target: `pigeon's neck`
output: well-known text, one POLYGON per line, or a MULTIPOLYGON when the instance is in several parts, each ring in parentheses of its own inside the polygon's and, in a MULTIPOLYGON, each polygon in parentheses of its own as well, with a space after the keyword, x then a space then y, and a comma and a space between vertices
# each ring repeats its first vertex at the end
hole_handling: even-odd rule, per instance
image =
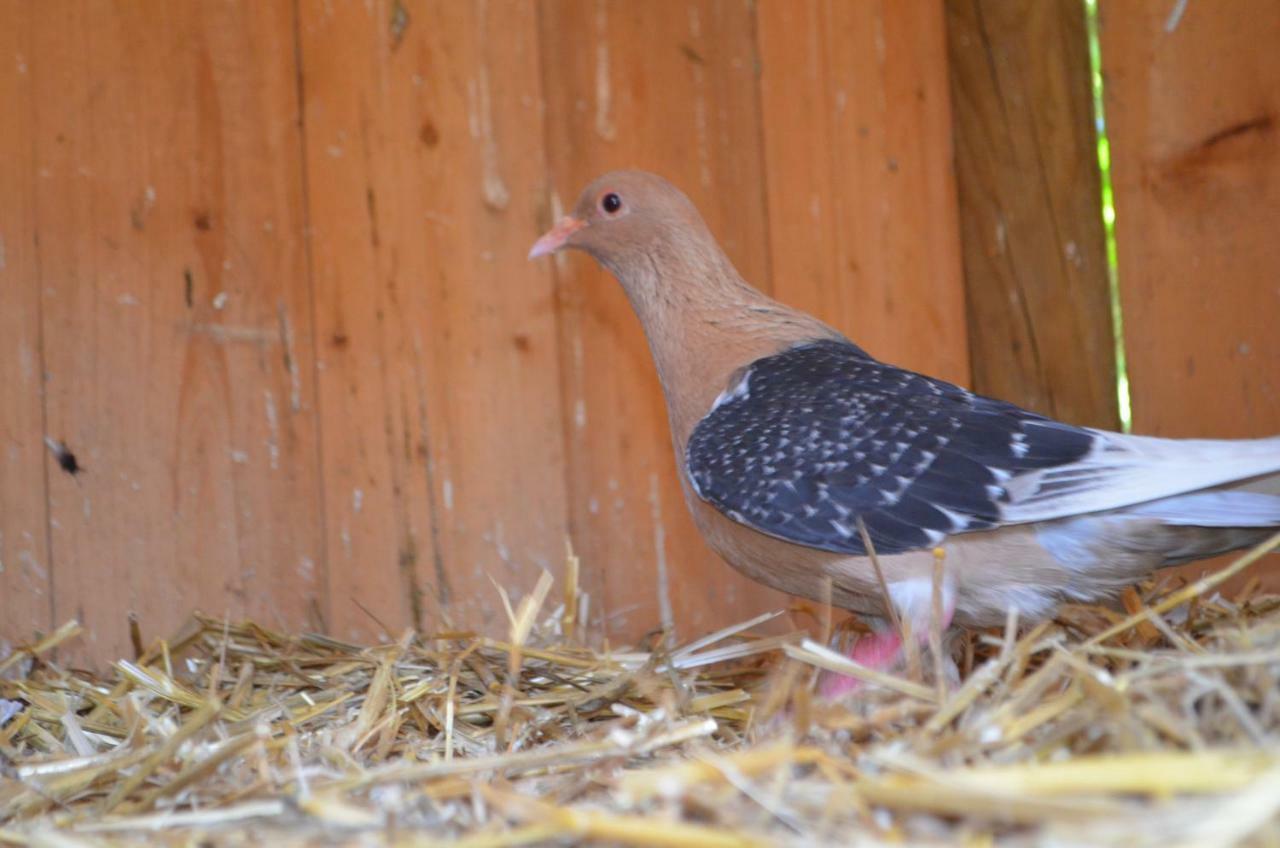
POLYGON ((822 338, 843 338, 836 331, 816 319, 781 304, 743 281, 726 257, 718 251, 713 260, 694 263, 656 259, 619 276, 646 333, 667 402, 672 436, 680 455, 694 426, 710 409, 719 393, 751 362, 798 344, 822 338))

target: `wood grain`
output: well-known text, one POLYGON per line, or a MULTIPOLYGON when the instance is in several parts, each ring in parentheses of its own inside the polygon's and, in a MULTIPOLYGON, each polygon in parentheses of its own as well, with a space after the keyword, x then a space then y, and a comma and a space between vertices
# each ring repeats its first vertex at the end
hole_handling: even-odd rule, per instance
MULTIPOLYGON (((527 247, 592 177, 616 167, 662 172, 691 194, 745 277, 784 300, 822 316, 884 358, 1086 423, 1114 424, 1110 348, 1079 18, 1072 3, 703 0, 401 3, 131 3, 61 1, 0 6, 0 215, 0 638, 12 641, 78 614, 90 634, 67 659, 105 661, 132 654, 125 616, 138 613, 145 638, 164 635, 196 607, 294 630, 321 626, 342 637, 396 636, 403 627, 506 626, 492 578, 518 596, 543 567, 558 573, 568 534, 581 554, 594 634, 630 640, 668 619, 687 637, 788 602, 728 569, 697 538, 677 484, 665 410, 641 330, 618 286, 582 255, 527 264, 527 247), (65 439, 86 471, 74 477, 57 468, 41 441, 65 439), (957 127, 963 230, 950 154, 957 127)), ((1188 9, 1168 32, 1166 3, 1103 4, 1103 31, 1119 214, 1121 271, 1137 429, 1169 435, 1247 435, 1280 432, 1279 274, 1280 133, 1280 0, 1188 9)))
POLYGON ((530 3, 334 4, 318 0, 301 4, 301 38, 319 353, 327 530, 334 632, 355 638, 410 625, 439 630, 447 624, 506 627, 501 602, 489 577, 518 594, 545 568, 558 570, 564 562, 566 511, 554 303, 550 269, 525 261, 538 229, 545 183, 536 26, 530 3))
POLYGON ((940 5, 932 2, 765 2, 758 6, 763 134, 768 191, 769 235, 775 296, 828 321, 882 359, 966 384, 970 376, 953 171, 944 23, 940 5))
POLYGON ((323 599, 314 431, 312 346, 302 238, 303 220, 291 14, 283 4, 57 3, 42 4, 31 20, 25 52, 32 82, 39 271, 49 434, 66 441, 86 470, 76 477, 50 469, 50 518, 56 575, 55 619, 80 618, 87 631, 71 658, 131 656, 126 614, 137 613, 145 638, 168 634, 195 608, 297 628, 323 599))
POLYGON ((36 179, 30 117, 35 109, 29 36, 36 10, 29 4, 8 4, 0 14, 0 115, 10 116, 0 134, 0 169, 0 623, 0 655, 6 640, 27 640, 37 631, 50 630, 53 596, 52 564, 48 554, 47 490, 43 422, 43 360, 40 321, 40 285, 36 247, 35 204, 36 179))
MULTIPOLYGON (((1154 2, 1104 2, 1099 9, 1107 117, 1112 149, 1120 280, 1135 432, 1177 437, 1248 437, 1280 434, 1280 244, 1280 50, 1280 1, 1263 0, 1209 5, 1189 4, 1181 18, 1171 18, 1167 4, 1154 2)), ((1181 572, 1190 579, 1227 561, 1227 557, 1187 566, 1181 572)), ((1280 590, 1280 564, 1262 564, 1266 585, 1280 590)))
POLYGON ((1066 421, 1111 429, 1119 428, 1114 344, 1084 9, 1080 0, 949 0, 946 4, 969 334, 975 389, 1066 421))
POLYGON ((1280 433, 1280 237, 1280 50, 1280 1, 1263 0, 1207 5, 1190 4, 1170 32, 1169 4, 1158 2, 1104 2, 1100 12, 1107 115, 1112 144, 1120 276, 1135 431, 1170 436, 1260 436, 1280 433))
MULTIPOLYGON (((554 211, 571 206, 587 181, 610 169, 636 167, 661 173, 688 193, 745 278, 767 289, 769 277, 752 7, 747 2, 662 2, 646 4, 573 1, 539 5, 551 196, 543 221, 550 223, 554 211)), ((588 586, 603 605, 609 633, 632 636, 660 622, 667 603, 682 635, 697 633, 782 603, 784 598, 741 577, 708 552, 693 528, 677 482, 664 405, 644 337, 618 285, 585 256, 571 254, 555 260, 558 288, 572 534, 590 576, 588 586)))

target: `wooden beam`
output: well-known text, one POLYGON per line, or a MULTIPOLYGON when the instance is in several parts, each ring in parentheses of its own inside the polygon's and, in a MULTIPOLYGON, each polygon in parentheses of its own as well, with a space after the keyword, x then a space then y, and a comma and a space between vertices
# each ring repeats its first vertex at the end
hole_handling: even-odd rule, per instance
POLYGON ((969 334, 974 389, 1074 423, 1109 428, 1118 427, 1115 358, 1084 9, 1081 0, 947 0, 946 5, 969 334))
POLYGON ((323 441, 322 458, 334 633, 343 637, 396 636, 405 625, 436 632, 453 624, 506 633, 506 616, 491 578, 519 597, 545 568, 558 571, 564 562, 566 510, 555 307, 550 267, 525 260, 540 225, 545 174, 536 11, 530 3, 338 3, 303 0, 300 18, 323 441))
MULTIPOLYGON (((1171 4, 1150 0, 1105 1, 1099 11, 1107 114, 1113 165, 1121 289, 1135 431, 1173 437, 1270 437, 1280 432, 1280 229, 1280 3, 1275 0, 1206 4, 1171 4)), ((1280 565, 1264 562, 1262 573, 1266 587, 1280 590, 1280 565)), ((1183 573, 1190 578, 1226 562, 1227 558, 1185 566, 1183 573)))
POLYGON ((827 3, 782 0, 757 5, 773 295, 817 315, 884 360, 966 384, 970 376, 955 185, 950 152, 952 126, 947 85, 946 38, 942 5, 932 1, 827 3))
POLYGON ((1113 165, 1121 287, 1135 430, 1159 435, 1213 437, 1273 435, 1280 432, 1280 53, 1280 2, 1189 3, 1177 19, 1169 14, 1178 3, 1125 1, 1103 3, 1100 11, 1103 66, 1113 165))
POLYGON ((310 307, 306 276, 293 15, 285 4, 208 5, 153 2, 119 5, 47 3, 32 18, 25 56, 31 75, 41 315, 45 356, 48 434, 66 441, 86 470, 77 476, 49 470, 57 620, 80 617, 87 632, 65 655, 71 662, 132 656, 127 614, 137 613, 145 639, 169 635, 196 607, 214 615, 253 616, 267 624, 298 627, 323 603, 310 307))
MULTIPOLYGON (((611 169, 634 166, 663 174, 690 195, 745 278, 767 285, 768 263, 753 13, 749 4, 695 0, 663 0, 657 4, 568 1, 539 4, 551 195, 546 214, 572 204, 587 181, 611 169)), ((676 475, 663 400, 642 330, 617 284, 586 257, 576 253, 556 258, 573 532, 597 604, 603 602, 610 631, 633 637, 660 622, 667 601, 683 635, 704 632, 781 602, 780 596, 738 575, 706 549, 692 525, 676 475)))
POLYGON ((9 117, 0 126, 0 215, 0 645, 26 641, 38 630, 47 632, 52 624, 53 567, 48 552, 47 469, 61 473, 48 459, 44 439, 44 363, 39 315, 41 292, 36 243, 35 197, 37 180, 31 120, 35 108, 30 35, 31 24, 41 13, 29 4, 0 5, 0 55, 13 58, 0 64, 0 111, 9 117))

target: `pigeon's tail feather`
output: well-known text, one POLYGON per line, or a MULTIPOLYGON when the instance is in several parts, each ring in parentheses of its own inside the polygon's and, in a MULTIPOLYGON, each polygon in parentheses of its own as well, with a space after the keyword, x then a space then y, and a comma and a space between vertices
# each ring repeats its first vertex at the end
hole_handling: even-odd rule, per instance
POLYGON ((1006 522, 1015 523, 1045 520, 1152 504, 1198 492, 1243 489, 1280 494, 1280 437, 1245 440, 1179 440, 1095 431, 1095 448, 1081 460, 1015 478, 1007 487, 1012 497, 1001 513, 1006 522))
POLYGON ((1251 491, 1227 491, 1219 490, 1184 494, 1137 505, 1124 511, 1128 513, 1156 519, 1167 525, 1178 526, 1263 528, 1280 526, 1280 496, 1251 491))
POLYGON ((1163 533, 1155 534, 1163 538, 1161 567, 1180 565, 1206 558, 1252 547, 1266 540, 1275 532, 1274 528, 1246 527, 1196 527, 1170 525, 1164 525, 1163 533))
POLYGON ((1280 527, 1280 474, 1272 474, 1239 482, 1232 486, 1177 495, 1137 505, 1120 511, 1119 515, 1157 521, 1159 525, 1140 534, 1159 538, 1164 565, 1175 565, 1252 546, 1266 539, 1280 527))

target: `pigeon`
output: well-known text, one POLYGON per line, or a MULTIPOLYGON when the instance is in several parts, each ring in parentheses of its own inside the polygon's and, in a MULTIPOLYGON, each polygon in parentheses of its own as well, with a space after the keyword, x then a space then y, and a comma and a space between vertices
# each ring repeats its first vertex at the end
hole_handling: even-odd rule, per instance
POLYGON ((978 628, 1004 623, 1012 607, 1027 622, 1051 617, 1060 603, 1104 601, 1157 569, 1257 544, 1280 527, 1280 437, 1238 440, 1174 439, 1132 435, 1064 423, 950 383, 882 362, 827 324, 769 298, 742 279, 689 199, 665 179, 642 171, 617 171, 598 178, 583 191, 574 209, 533 245, 530 259, 569 249, 589 254, 617 278, 642 324, 664 392, 680 481, 696 526, 711 548, 733 568, 776 589, 869 616, 881 626, 852 646, 853 660, 882 669, 898 659, 903 647, 895 619, 923 638, 935 610, 935 583, 940 583, 942 624, 978 628))

